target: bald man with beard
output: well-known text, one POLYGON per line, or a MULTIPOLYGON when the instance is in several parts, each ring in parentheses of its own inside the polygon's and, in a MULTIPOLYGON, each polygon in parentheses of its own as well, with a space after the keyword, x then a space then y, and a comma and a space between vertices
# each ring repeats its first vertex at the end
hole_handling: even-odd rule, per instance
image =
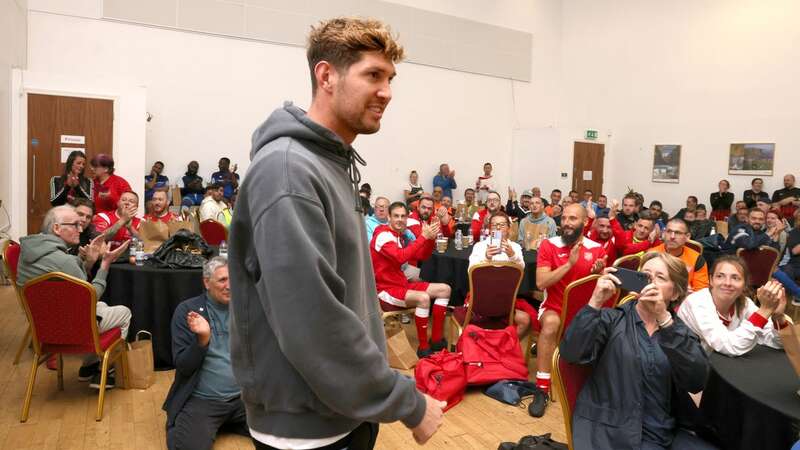
MULTIPOLYGON (((591 274, 600 272, 605 266, 606 255, 602 245, 584 236, 583 231, 588 223, 587 211, 580 204, 574 203, 564 208, 561 220, 562 235, 550 238, 542 242, 537 255, 536 285, 545 292, 545 298, 539 310, 539 318, 541 329, 537 344, 537 370, 536 385, 549 394, 552 358, 557 342, 564 290, 570 283, 591 274)), ((577 301, 589 302, 588 298, 577 301)))

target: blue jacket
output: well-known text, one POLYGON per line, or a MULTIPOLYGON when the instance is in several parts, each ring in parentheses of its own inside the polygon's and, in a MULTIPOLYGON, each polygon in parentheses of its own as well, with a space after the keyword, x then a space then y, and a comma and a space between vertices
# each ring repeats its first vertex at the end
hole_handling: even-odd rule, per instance
POLYGON ((167 428, 172 427, 178 414, 192 394, 198 381, 197 375, 203 364, 208 348, 198 345, 196 336, 189 328, 186 322, 186 318, 189 311, 195 311, 210 322, 206 306, 208 296, 204 293, 199 296, 188 299, 180 303, 174 311, 171 322, 172 346, 172 351, 175 368, 175 374, 173 383, 161 408, 167 412, 167 428))
POLYGON ((453 199, 452 193, 452 189, 458 188, 455 179, 451 177, 445 177, 438 173, 433 179, 433 187, 442 187, 443 192, 443 196, 447 196, 453 199))
MULTIPOLYGON (((597 310, 588 305, 581 309, 570 324, 560 345, 561 357, 573 364, 593 365, 593 371, 578 395, 573 413, 573 433, 574 449, 581 449, 637 449, 641 447, 642 439, 643 402, 641 361, 636 340, 636 313, 634 309, 637 302, 633 301, 617 308, 604 308, 597 310)), ((672 374, 671 379, 664 381, 672 384, 673 400, 677 394, 700 391, 704 388, 709 366, 707 357, 698 338, 677 316, 673 315, 673 325, 658 331, 660 347, 669 360, 672 374)))

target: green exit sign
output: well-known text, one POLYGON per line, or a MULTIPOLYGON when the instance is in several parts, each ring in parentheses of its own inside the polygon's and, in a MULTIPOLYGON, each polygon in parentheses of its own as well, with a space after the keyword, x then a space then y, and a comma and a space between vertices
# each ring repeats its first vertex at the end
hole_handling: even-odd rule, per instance
POLYGON ((585 138, 588 140, 593 140, 597 139, 598 135, 598 131, 596 130, 587 129, 585 133, 585 138))

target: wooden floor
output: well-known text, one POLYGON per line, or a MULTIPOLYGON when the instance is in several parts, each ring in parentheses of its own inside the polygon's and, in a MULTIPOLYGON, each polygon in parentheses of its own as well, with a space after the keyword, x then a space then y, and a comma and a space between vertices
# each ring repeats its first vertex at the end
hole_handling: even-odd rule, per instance
MULTIPOLYGON (((173 378, 173 371, 157 372, 157 383, 147 391, 113 389, 107 393, 104 417, 100 423, 94 420, 97 392, 77 380, 77 370, 81 360, 76 357, 65 357, 64 391, 58 391, 55 372, 40 368, 34 392, 29 421, 23 424, 18 421, 31 361, 31 352, 25 353, 17 367, 12 364, 15 351, 24 331, 24 316, 16 301, 11 287, 0 286, 0 405, 0 449, 84 449, 88 450, 165 449, 164 413, 160 408, 173 378)), ((516 441, 524 435, 550 433, 554 439, 566 443, 560 403, 551 403, 544 418, 534 419, 524 409, 500 403, 482 394, 480 390, 471 390, 459 405, 447 412, 443 426, 424 448, 433 449, 496 449, 501 441, 516 441)), ((400 423, 381 425, 377 449, 416 449, 410 432, 400 423)), ((250 440, 237 436, 220 435, 214 449, 253 449, 250 440)))

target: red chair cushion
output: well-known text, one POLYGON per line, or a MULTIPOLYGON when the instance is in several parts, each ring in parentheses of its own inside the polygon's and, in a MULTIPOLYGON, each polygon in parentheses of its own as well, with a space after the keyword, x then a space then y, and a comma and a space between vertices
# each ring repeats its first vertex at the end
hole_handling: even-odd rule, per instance
MULTIPOLYGON (((93 343, 89 343, 85 344, 42 344, 42 351, 46 353, 59 353, 72 354, 95 353, 95 349, 93 343)), ((101 350, 104 351, 119 338, 121 338, 121 328, 114 328, 99 335, 99 338, 101 350)))
POLYGON ((210 245, 218 245, 223 241, 227 239, 227 231, 224 225, 214 220, 206 220, 200 223, 200 233, 204 240, 210 245))
POLYGON ((764 250, 758 249, 741 251, 740 255, 747 265, 750 273, 750 282, 751 286, 762 286, 769 280, 772 274, 771 272, 779 253, 768 250, 764 250))
POLYGON ((575 402, 583 386, 588 379, 592 372, 592 367, 588 365, 576 365, 568 363, 560 357, 558 361, 559 369, 559 375, 563 383, 570 411, 574 411, 575 402))
POLYGON ((481 317, 493 317, 508 316, 517 293, 518 283, 522 275, 518 269, 506 266, 497 267, 487 266, 474 269, 471 273, 472 280, 471 293, 474 314, 481 317))

